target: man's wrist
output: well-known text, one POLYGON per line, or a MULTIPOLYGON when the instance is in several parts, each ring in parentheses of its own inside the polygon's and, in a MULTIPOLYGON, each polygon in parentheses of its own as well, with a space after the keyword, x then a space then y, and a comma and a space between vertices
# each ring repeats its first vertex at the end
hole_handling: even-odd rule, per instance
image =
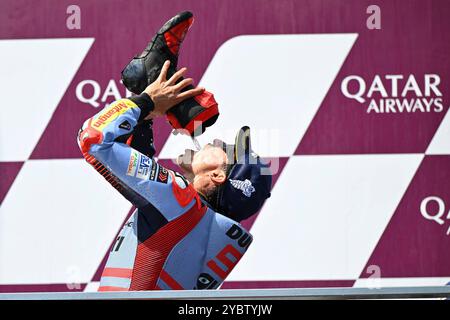
POLYGON ((127 99, 129 99, 135 103, 141 110, 141 114, 139 118, 139 120, 141 120, 148 116, 154 109, 155 108, 154 103, 150 96, 145 92, 142 92, 140 95, 132 96, 127 99))

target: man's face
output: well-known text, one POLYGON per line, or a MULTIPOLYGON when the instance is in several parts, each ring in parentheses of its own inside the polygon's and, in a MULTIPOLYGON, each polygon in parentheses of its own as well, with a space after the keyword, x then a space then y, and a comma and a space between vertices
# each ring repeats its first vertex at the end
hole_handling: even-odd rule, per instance
POLYGON ((223 149, 223 142, 218 139, 214 139, 213 143, 209 143, 204 146, 200 151, 196 151, 189 149, 185 149, 185 153, 177 157, 177 163, 183 170, 186 174, 190 174, 194 176, 206 173, 210 171, 222 168, 227 162, 227 155, 223 149))

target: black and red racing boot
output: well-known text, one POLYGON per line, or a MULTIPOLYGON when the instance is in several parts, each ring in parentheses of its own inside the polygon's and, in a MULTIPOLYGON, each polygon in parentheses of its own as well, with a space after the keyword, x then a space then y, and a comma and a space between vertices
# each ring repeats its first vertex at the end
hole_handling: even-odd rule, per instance
MULTIPOLYGON (((180 47, 186 35, 194 20, 192 12, 185 11, 175 16, 165 23, 152 39, 142 53, 132 59, 122 72, 122 80, 124 85, 132 92, 139 95, 148 85, 156 80, 165 61, 169 59, 171 63, 168 71, 167 78, 170 78, 177 70, 177 66, 180 47)), ((212 93, 205 91, 203 93, 179 103, 167 112, 167 119, 175 130, 193 136, 203 133, 205 129, 215 123, 219 115, 217 102, 216 102, 212 93)), ((192 89, 194 86, 187 86, 184 90, 192 89)))

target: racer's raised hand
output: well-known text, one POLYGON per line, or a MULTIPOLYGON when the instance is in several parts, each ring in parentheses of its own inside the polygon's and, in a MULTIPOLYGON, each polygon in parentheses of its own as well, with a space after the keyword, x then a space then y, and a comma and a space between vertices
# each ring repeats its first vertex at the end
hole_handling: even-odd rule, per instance
POLYGON ((177 82, 185 73, 188 69, 182 68, 172 75, 170 79, 166 79, 168 70, 170 65, 170 61, 166 60, 163 66, 159 77, 144 90, 144 91, 152 100, 154 104, 154 109, 147 118, 152 118, 163 115, 172 107, 184 100, 202 93, 206 89, 198 87, 182 92, 180 91, 187 86, 193 84, 193 79, 191 78, 184 79, 178 83, 177 82))

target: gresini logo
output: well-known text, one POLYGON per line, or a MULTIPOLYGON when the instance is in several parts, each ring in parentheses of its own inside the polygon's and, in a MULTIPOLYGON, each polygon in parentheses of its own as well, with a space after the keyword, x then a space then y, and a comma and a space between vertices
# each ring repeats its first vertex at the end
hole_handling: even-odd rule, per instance
POLYGON ((442 94, 439 89, 440 79, 439 75, 435 74, 426 74, 417 81, 414 75, 409 76, 399 75, 377 75, 369 82, 357 75, 351 75, 346 77, 341 84, 341 91, 345 97, 355 100, 367 106, 367 113, 412 113, 419 112, 426 113, 443 111, 443 103, 442 94))

